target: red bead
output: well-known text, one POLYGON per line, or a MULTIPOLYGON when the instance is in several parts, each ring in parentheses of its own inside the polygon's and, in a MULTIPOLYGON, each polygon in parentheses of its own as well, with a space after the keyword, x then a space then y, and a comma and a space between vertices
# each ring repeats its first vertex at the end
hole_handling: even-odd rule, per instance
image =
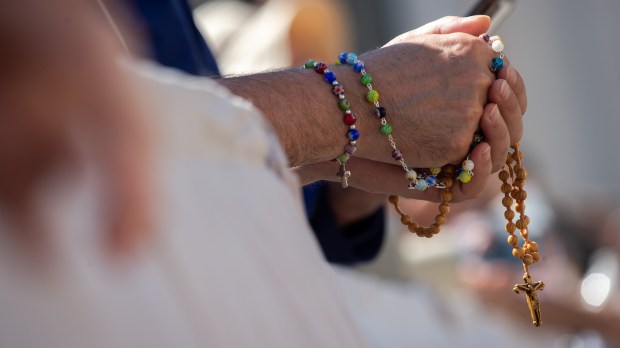
POLYGON ((340 94, 344 93, 344 89, 342 85, 338 84, 339 85, 335 85, 333 89, 333 93, 336 95, 340 95, 340 94))
POLYGON ((328 66, 324 63, 319 63, 315 65, 315 71, 322 74, 327 67, 328 66))
POLYGON ((344 123, 349 126, 355 124, 356 120, 356 116, 355 115, 351 113, 352 114, 346 114, 344 117, 344 123))

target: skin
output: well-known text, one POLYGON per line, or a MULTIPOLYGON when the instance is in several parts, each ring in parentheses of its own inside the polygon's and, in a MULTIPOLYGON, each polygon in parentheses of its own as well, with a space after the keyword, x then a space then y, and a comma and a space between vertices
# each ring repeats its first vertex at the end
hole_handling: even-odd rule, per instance
MULTIPOLYGON (((121 50, 109 29, 91 7, 78 1, 59 0, 53 4, 34 0, 27 0, 11 4, 2 15, 3 33, 11 33, 0 38, 3 45, 15 48, 3 57, 2 104, 6 127, 2 127, 0 163, 4 170, 0 179, 2 202, 21 225, 32 225, 30 230, 38 230, 33 198, 35 190, 49 174, 59 167, 71 168, 74 173, 84 159, 80 152, 86 147, 104 174, 104 186, 109 188, 103 202, 106 235, 112 250, 130 249, 149 231, 149 175, 147 171, 150 154, 144 121, 139 103, 130 88, 121 88, 126 77, 113 62, 121 50), (72 142, 72 131, 88 135, 80 146, 72 142), (33 25, 22 18, 29 18, 40 25, 33 25), (25 104, 44 107, 24 108, 25 104)), ((479 123, 489 138, 493 138, 494 128, 485 129, 485 117, 498 130, 498 140, 502 138, 499 130, 508 128, 504 137, 520 124, 521 119, 506 121, 488 101, 496 83, 487 66, 493 54, 484 43, 468 34, 444 34, 420 32, 416 36, 362 56, 377 79, 374 83, 390 113, 390 120, 395 126, 395 137, 412 166, 432 166, 460 161, 466 153, 472 135, 479 123), (412 61, 404 70, 402 61, 412 61), (443 87, 429 90, 423 86, 443 87), (433 146, 425 142, 433 138, 433 146), (420 63, 428 62, 422 70, 420 63)), ((314 71, 289 70, 222 80, 221 83, 237 94, 251 100, 262 110, 277 132, 292 164, 317 173, 313 178, 333 178, 334 163, 325 162, 339 155, 344 144, 333 141, 342 137, 343 129, 336 103, 316 102, 335 98, 314 71), (318 168, 330 164, 329 175, 318 168)), ((412 191, 402 192, 402 169, 393 165, 385 139, 377 133, 375 122, 358 122, 362 136, 356 158, 351 161, 352 185, 371 192, 412 195, 412 191)), ((471 183, 455 194, 456 199, 473 198, 491 172, 493 147, 482 144, 471 154, 477 166, 477 175, 471 183)), ((332 68, 348 90, 348 97, 355 102, 360 100, 357 76, 350 67, 341 66, 332 68)), ((359 102, 353 106, 361 121, 373 110, 369 103, 359 102)), ((439 33, 454 25, 444 23, 439 25, 439 33)), ((521 81, 518 77, 512 94, 517 95, 521 81)), ((436 200, 432 195, 426 194, 417 198, 436 200)), ((461 25, 474 25, 459 18, 461 25)))
MULTIPOLYGON (((492 172, 498 171, 503 164, 509 145, 520 140, 522 133, 522 118, 527 104, 523 80, 506 59, 506 66, 495 76, 489 72, 487 63, 494 54, 477 36, 487 30, 490 23, 488 17, 481 16, 472 18, 446 17, 395 38, 382 49, 361 56, 372 74, 378 77, 372 85, 381 92, 380 102, 390 108, 388 118, 395 128, 394 136, 408 163, 417 167, 439 166, 448 163, 460 163, 467 153, 474 131, 479 125, 486 137, 486 144, 479 145, 473 152, 471 158, 476 164, 476 177, 466 185, 457 184, 453 190, 455 202, 480 196, 492 172), (403 61, 418 61, 407 65, 415 67, 429 61, 423 72, 413 69, 409 73, 416 78, 401 78, 403 61), (447 82, 454 86, 448 90, 438 88, 424 90, 418 86, 441 86, 447 82), (450 59, 453 57, 469 56, 456 64, 450 59), (380 83, 399 80, 400 84, 380 83)), ((303 184, 321 180, 335 181, 336 164, 328 161, 341 153, 344 144, 335 144, 333 140, 342 137, 342 125, 336 103, 315 103, 323 98, 334 98, 325 84, 310 71, 295 70, 227 80, 221 82, 236 93, 250 99, 263 110, 279 134, 293 165, 302 164, 294 169, 300 176, 303 184), (266 100, 256 96, 256 90, 267 88, 279 89, 275 82, 287 87, 280 92, 280 98, 266 100), (313 136, 297 136, 309 129, 319 129, 313 136), (304 115, 290 123, 289 114, 304 115), (281 83, 280 78, 290 79, 288 83, 281 83), (272 74, 280 74, 272 81, 272 74)), ((328 186, 328 196, 338 221, 344 225, 373 212, 385 202, 385 194, 393 194, 436 202, 440 200, 438 190, 414 191, 406 189, 403 170, 389 157, 391 149, 384 138, 377 132, 375 120, 366 123, 362 116, 372 115, 373 110, 369 103, 361 101, 351 107, 360 121, 356 124, 361 133, 358 150, 347 166, 353 174, 349 181, 353 189, 342 190, 338 183, 328 186)), ((353 74, 350 67, 330 67, 344 86, 355 86, 347 88, 347 98, 356 101, 363 99, 362 95, 351 96, 359 90, 358 75, 353 74)))

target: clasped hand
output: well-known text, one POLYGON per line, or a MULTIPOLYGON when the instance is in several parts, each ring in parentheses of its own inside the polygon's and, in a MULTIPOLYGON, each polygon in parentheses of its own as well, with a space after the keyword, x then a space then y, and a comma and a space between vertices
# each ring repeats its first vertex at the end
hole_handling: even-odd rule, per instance
MULTIPOLYGON (((522 118, 527 106, 525 87, 521 76, 507 60, 503 68, 496 74, 490 71, 490 60, 497 55, 479 36, 489 28, 490 20, 486 15, 466 18, 445 17, 397 37, 380 49, 362 55, 368 70, 374 77, 373 86, 380 91, 382 104, 387 108, 389 122, 394 126, 393 137, 410 166, 427 168, 460 163, 468 154, 475 132, 479 129, 485 134, 485 142, 475 147, 469 156, 476 164, 474 177, 469 184, 456 184, 453 189, 454 202, 480 196, 492 173, 498 171, 504 163, 509 146, 520 141, 523 132, 522 118)), ((374 124, 369 119, 358 126, 362 135, 358 144, 358 150, 346 165, 353 172, 348 184, 368 192, 397 195, 432 201, 439 201, 439 190, 416 191, 408 189, 403 169, 391 157, 391 148, 386 137, 379 133, 377 119, 374 124)), ((304 183, 319 180, 335 180, 335 163, 323 162, 301 167, 298 171, 304 183)), ((361 99, 355 106, 373 109, 372 105, 362 105, 361 99)), ((348 97, 357 101, 358 95, 353 96, 349 87, 348 97)))

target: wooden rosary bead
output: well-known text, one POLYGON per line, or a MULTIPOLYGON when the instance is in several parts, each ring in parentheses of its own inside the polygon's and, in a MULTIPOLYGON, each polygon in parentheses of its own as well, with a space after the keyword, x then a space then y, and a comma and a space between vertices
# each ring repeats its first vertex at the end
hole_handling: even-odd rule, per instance
POLYGON ((518 196, 517 194, 517 199, 521 201, 524 201, 527 197, 527 192, 525 191, 519 191, 518 196))
POLYGON ((514 211, 510 210, 506 210, 504 214, 505 219, 511 221, 509 220, 513 220, 515 215, 514 211))
POLYGON ((452 199, 452 194, 449 189, 444 189, 441 193, 441 197, 443 202, 450 202, 452 199))
POLYGON ((530 241, 531 242, 527 243, 525 247, 531 252, 537 252, 538 250, 538 244, 536 242, 530 241))
POLYGON ((525 180, 527 177, 527 172, 525 170, 521 169, 521 170, 516 171, 516 177, 521 180, 525 180))
POLYGON ((390 195, 388 199, 391 204, 398 204, 399 202, 399 196, 394 195, 390 195))
POLYGON ((514 223, 510 222, 509 221, 506 225, 506 231, 512 235, 515 231, 516 229, 516 225, 514 223))
POLYGON ((440 226, 445 224, 447 221, 447 217, 445 215, 441 214, 435 217, 435 223, 440 226))
POLYGON ((514 203, 513 199, 507 196, 502 199, 502 204, 503 206, 509 208, 507 207, 512 207, 513 203, 514 203))
POLYGON ((528 254, 527 254, 523 256, 523 263, 527 265, 532 264, 534 261, 532 255, 528 254))
POLYGON ((405 225, 411 224, 412 220, 411 216, 407 215, 402 215, 401 218, 401 223, 405 225))
POLYGON ((506 183, 503 183, 501 187, 501 192, 505 194, 508 194, 512 192, 512 186, 506 183))
POLYGON ((507 240, 508 244, 514 247, 518 244, 518 237, 512 234, 508 236, 507 240))
POLYGON ((447 203, 442 203, 439 205, 439 209, 440 213, 445 215, 449 213, 450 211, 450 205, 447 203))
POLYGON ((443 183, 445 184, 447 188, 451 188, 453 185, 453 179, 449 177, 447 177, 443 179, 443 183))
POLYGON ((531 255, 532 257, 534 262, 538 262, 540 259, 540 254, 537 252, 532 252, 531 255))
POLYGON ((521 230, 527 228, 527 224, 525 220, 526 219, 521 218, 516 221, 516 227, 521 230))
POLYGON ((524 257, 525 253, 524 249, 519 247, 514 247, 512 251, 513 256, 514 256, 517 258, 521 259, 524 257))
POLYGON ((520 230, 520 233, 523 238, 526 239, 526 243, 528 240, 527 240, 529 237, 529 233, 528 229, 522 229, 524 230, 520 230))
POLYGON ((411 222, 408 226, 409 231, 415 233, 417 228, 420 226, 417 223, 413 222, 411 222))
POLYGON ((508 171, 504 170, 501 170, 499 174, 499 179, 504 182, 504 181, 508 180, 509 176, 509 175, 508 171))
POLYGON ((428 230, 428 232, 434 235, 439 233, 440 232, 440 228, 437 224, 433 224, 428 230))
POLYGON ((523 203, 516 203, 515 206, 515 211, 522 214, 525 212, 525 204, 523 203))

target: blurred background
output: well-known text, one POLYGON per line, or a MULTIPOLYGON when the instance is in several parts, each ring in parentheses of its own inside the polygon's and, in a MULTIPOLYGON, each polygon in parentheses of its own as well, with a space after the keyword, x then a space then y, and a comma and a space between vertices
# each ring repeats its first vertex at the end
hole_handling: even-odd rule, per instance
MULTIPOLYGON (((531 218, 530 232, 533 240, 539 241, 543 260, 531 268, 535 280, 543 280, 547 286, 540 294, 544 325, 539 328, 532 327, 524 296, 512 293, 512 287, 521 281, 522 270, 506 246, 501 200, 497 195, 498 186, 489 187, 489 194, 479 201, 460 207, 442 233, 431 240, 422 240, 409 234, 394 214, 390 216, 388 237, 381 256, 374 263, 354 269, 337 268, 353 313, 375 347, 475 347, 521 347, 527 344, 539 347, 620 347, 620 188, 615 177, 620 171, 617 159, 620 148, 620 35, 620 0, 518 0, 513 12, 491 34, 500 35, 506 45, 505 53, 526 81, 529 102, 522 145, 528 177, 527 213, 531 218)), ((300 64, 309 58, 332 61, 340 51, 364 52, 381 46, 394 36, 446 15, 464 15, 473 7, 475 0, 272 0, 261 1, 219 0, 209 1, 191 0, 197 24, 217 56, 224 74, 247 73, 300 64)), ((423 214, 428 205, 408 201, 406 209, 423 214)))

